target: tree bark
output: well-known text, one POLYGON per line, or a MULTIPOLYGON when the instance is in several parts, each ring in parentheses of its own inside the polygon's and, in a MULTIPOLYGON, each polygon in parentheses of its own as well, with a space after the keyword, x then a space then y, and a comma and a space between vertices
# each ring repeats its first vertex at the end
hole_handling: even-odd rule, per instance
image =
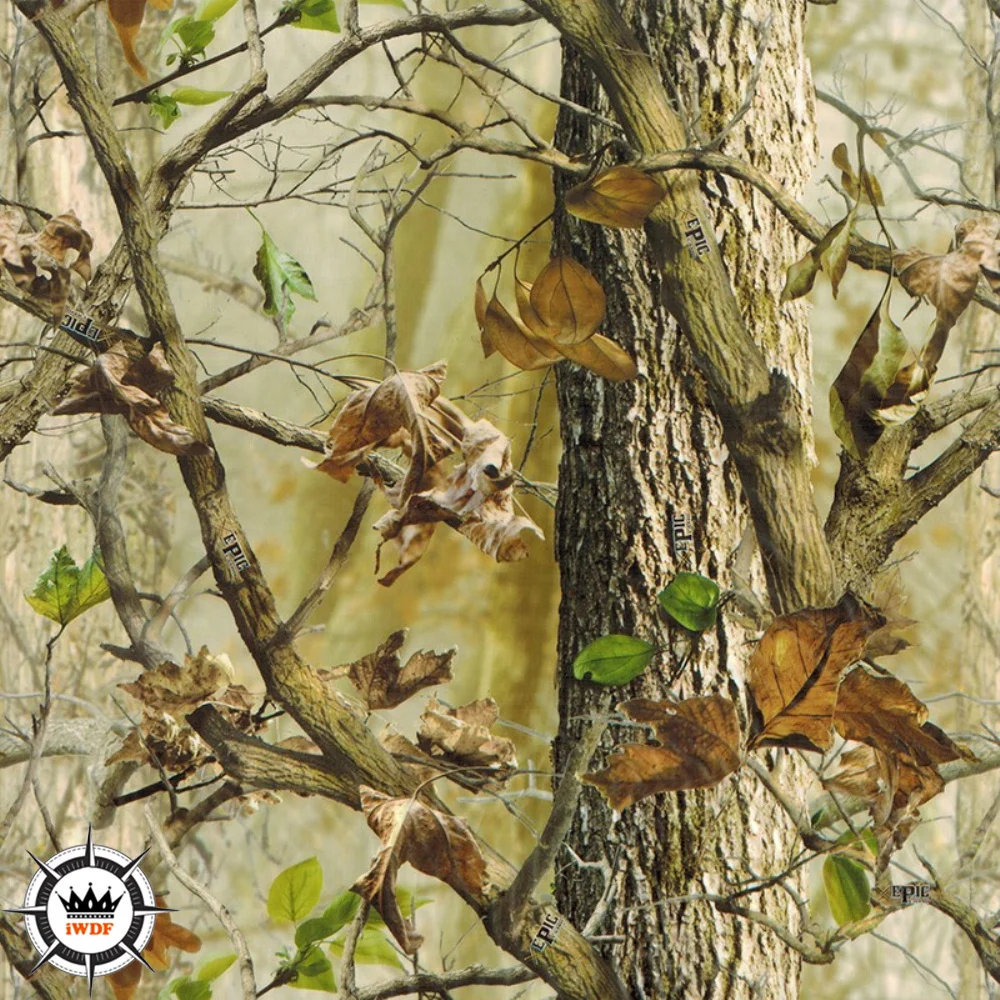
MULTIPOLYGON (((679 682, 669 685, 670 676, 690 642, 657 611, 656 595, 680 569, 700 572, 728 587, 731 559, 749 522, 741 483, 688 340, 661 303, 661 274, 643 236, 559 217, 556 246, 590 267, 609 294, 605 331, 635 354, 641 373, 637 382, 614 386, 564 365, 558 379, 563 445, 556 544, 562 587, 559 652, 561 729, 556 751, 557 770, 562 768, 588 717, 628 698, 719 692, 733 696, 744 715, 743 676, 751 635, 723 615, 718 626, 701 636, 679 682), (606 633, 635 634, 667 649, 637 682, 610 691, 573 679, 572 661, 583 646, 606 633), (683 518, 693 539, 686 550, 672 538, 672 519, 683 518)), ((613 906, 595 934, 613 936, 608 948, 634 998, 797 997, 799 958, 761 927, 719 914, 706 902, 671 903, 672 897, 731 890, 731 882, 782 870, 795 847, 795 833, 751 774, 745 772, 714 790, 657 796, 615 816, 593 789, 587 789, 567 842, 583 860, 611 864, 613 906)), ((722 148, 784 179, 790 191, 802 188, 814 159, 812 89, 803 49, 804 0, 756 4, 756 18, 770 18, 769 32, 738 16, 730 4, 692 0, 635 0, 622 9, 642 45, 652 54, 694 146, 720 134, 750 99, 751 109, 729 131, 722 148)), ((809 427, 810 348, 803 306, 779 307, 784 270, 803 251, 787 225, 761 195, 719 175, 705 175, 701 183, 745 324, 769 363, 787 375, 801 428, 809 427)), ((555 881, 560 907, 582 928, 600 905, 604 881, 595 867, 580 868, 568 856, 555 881)), ((582 58, 566 46, 562 93, 571 100, 610 114, 608 102, 582 58)), ((562 114, 556 144, 571 154, 591 155, 613 136, 576 115, 562 114)), ((753 907, 796 931, 797 917, 785 892, 770 890, 751 898, 753 907)), ((613 726, 603 745, 640 740, 635 731, 613 726)), ((759 595, 766 593, 758 557, 752 579, 759 595)), ((796 779, 792 760, 777 754, 786 776, 796 779)))

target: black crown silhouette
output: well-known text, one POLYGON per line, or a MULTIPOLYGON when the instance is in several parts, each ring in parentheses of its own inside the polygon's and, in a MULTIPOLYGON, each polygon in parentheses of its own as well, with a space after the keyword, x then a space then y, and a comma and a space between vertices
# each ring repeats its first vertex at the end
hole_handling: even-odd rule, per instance
POLYGON ((93 885, 89 882, 87 891, 82 898, 72 889, 68 900, 60 895, 59 897, 65 908, 67 917, 90 918, 101 918, 113 916, 122 896, 112 900, 109 888, 102 898, 98 899, 93 889, 93 885))

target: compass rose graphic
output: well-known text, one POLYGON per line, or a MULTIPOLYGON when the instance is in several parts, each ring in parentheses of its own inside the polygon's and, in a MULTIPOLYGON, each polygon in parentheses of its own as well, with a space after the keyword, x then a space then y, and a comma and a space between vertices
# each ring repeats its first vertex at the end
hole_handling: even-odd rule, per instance
POLYGON ((23 906, 5 911, 23 915, 28 936, 41 957, 30 973, 47 963, 65 972, 86 977, 91 993, 94 978, 116 972, 137 959, 150 968, 141 953, 152 935, 157 913, 173 911, 156 905, 152 887, 138 866, 147 850, 134 860, 116 850, 93 843, 92 830, 88 829, 87 844, 66 849, 44 862, 28 852, 38 869, 28 886, 23 906))

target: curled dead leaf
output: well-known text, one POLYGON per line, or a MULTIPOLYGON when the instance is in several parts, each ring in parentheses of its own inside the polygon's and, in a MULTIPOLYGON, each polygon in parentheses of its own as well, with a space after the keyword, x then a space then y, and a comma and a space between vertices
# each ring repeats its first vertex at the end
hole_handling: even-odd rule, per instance
POLYGON ((831 748, 833 740, 833 720, 839 686, 844 672, 862 657, 868 637, 885 624, 885 619, 876 609, 848 592, 833 608, 810 608, 777 618, 763 635, 748 666, 748 685, 751 693, 752 733, 750 747, 783 746, 823 752, 831 748))
POLYGON ((606 296, 599 283, 585 267, 569 257, 558 256, 551 259, 537 276, 530 292, 530 303, 535 313, 554 341, 564 345, 576 345, 585 341, 597 332, 604 318, 606 307, 606 296))
POLYGON ((205 454, 209 447, 194 436, 189 429, 173 421, 159 396, 174 383, 175 376, 166 359, 162 344, 157 343, 148 353, 138 358, 131 356, 122 345, 116 345, 99 356, 89 370, 76 378, 69 393, 51 412, 55 415, 90 413, 122 414, 139 437, 158 450, 175 455, 205 454))
POLYGON ((499 718, 499 708, 492 698, 482 699, 452 710, 432 697, 420 719, 418 734, 418 744, 422 750, 432 756, 441 757, 458 766, 488 768, 494 771, 509 771, 517 767, 515 746, 511 740, 493 735, 490 730, 499 718))
MULTIPOLYGON (((480 322, 481 337, 486 357, 496 351, 521 370, 530 371, 550 366, 562 359, 562 354, 516 321, 494 294, 487 306, 480 322)), ((476 287, 481 290, 481 280, 476 287)))
POLYGON ((638 699, 619 704, 618 708, 634 721, 651 725, 658 744, 625 744, 611 757, 605 770, 584 775, 582 780, 598 788, 614 810, 620 810, 648 796, 667 791, 710 787, 735 771, 740 765, 740 729, 735 707, 730 700, 717 694, 675 702, 638 699))
POLYGON ((364 700, 369 710, 387 709, 396 707, 424 688, 448 682, 452 679, 451 664, 456 652, 454 648, 444 653, 437 653, 421 650, 411 655, 404 666, 401 662, 399 654, 408 632, 404 629, 393 632, 376 650, 349 665, 348 676, 364 700))
POLYGON ((359 790, 363 812, 370 827, 380 839, 383 846, 369 871, 351 888, 373 905, 400 946, 408 954, 415 954, 423 940, 400 910, 396 895, 396 880, 399 867, 407 862, 421 872, 443 881, 465 898, 481 899, 486 889, 486 862, 467 823, 463 820, 430 808, 412 797, 395 799, 362 785, 359 790))
MULTIPOLYGON (((126 61, 142 80, 148 80, 148 73, 137 52, 135 46, 139 31, 145 15, 146 0, 108 0, 108 15, 117 33, 126 61)), ((161 9, 169 9, 173 0, 152 0, 153 5, 161 9)))
POLYGON ((568 212, 576 217, 610 227, 635 229, 641 228, 654 207, 664 198, 665 190, 654 177, 632 166, 620 165, 611 168, 569 189, 564 196, 564 203, 568 212))

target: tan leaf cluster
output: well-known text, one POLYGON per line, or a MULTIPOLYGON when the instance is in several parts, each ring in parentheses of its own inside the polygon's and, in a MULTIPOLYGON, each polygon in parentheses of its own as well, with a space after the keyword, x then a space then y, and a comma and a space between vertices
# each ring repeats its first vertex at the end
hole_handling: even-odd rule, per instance
POLYGON ((540 529, 530 519, 515 513, 513 491, 514 478, 509 440, 486 420, 466 423, 461 442, 462 461, 447 475, 439 465, 429 469, 422 480, 420 492, 390 496, 396 505, 374 525, 384 541, 395 540, 398 547, 398 564, 378 581, 388 587, 422 556, 438 523, 444 522, 474 543, 485 553, 500 562, 514 561, 527 557, 527 548, 520 535, 527 531, 543 537, 540 529))
POLYGON ((481 278, 476 284, 475 311, 485 357, 496 351, 521 370, 536 370, 569 359, 612 381, 625 381, 636 377, 637 369, 633 360, 621 347, 597 332, 605 314, 606 296, 601 286, 585 267, 568 257, 554 257, 541 271, 532 285, 515 277, 515 294, 519 318, 513 317, 495 294, 487 301, 481 278))
POLYGON ((599 173, 595 176, 569 189, 564 196, 564 203, 568 212, 576 217, 608 227, 634 229, 641 228, 655 206, 663 199, 665 192, 660 183, 648 173, 627 165, 618 165, 599 173))
POLYGON ((833 718, 841 681, 845 671, 863 656, 868 638, 885 624, 885 618, 874 608, 848 592, 835 607, 810 608, 777 618, 764 634, 751 659, 748 669, 748 684, 752 697, 753 718, 751 747, 782 746, 825 752, 833 744, 833 718))
POLYGON ((499 708, 492 698, 481 699, 459 708, 451 709, 432 698, 420 719, 418 734, 418 746, 433 758, 442 759, 458 767, 487 768, 494 772, 505 772, 515 769, 517 765, 515 746, 511 740, 493 735, 490 731, 499 718, 499 708))
POLYGON ((486 862, 467 823, 459 818, 439 812, 413 798, 395 799, 362 785, 360 793, 362 809, 370 827, 382 841, 382 847, 371 868, 352 888, 377 910, 400 946, 408 954, 415 954, 423 940, 400 910, 396 896, 396 881, 399 867, 407 862, 418 870, 444 882, 465 898, 482 898, 486 888, 486 862))
POLYGON ((618 704, 618 709, 633 721, 651 725, 658 744, 625 744, 611 757, 605 770, 584 775, 582 780, 597 787, 615 810, 620 810, 644 798, 661 792, 710 787, 738 769, 740 762, 740 727, 735 707, 730 699, 717 695, 674 702, 639 699, 618 704))
POLYGON ((72 212, 50 218, 38 233, 31 231, 21 210, 16 208, 0 208, 0 260, 4 269, 23 292, 49 304, 54 320, 62 317, 70 293, 72 274, 76 273, 84 282, 89 281, 92 273, 91 261, 92 239, 72 212))
POLYGON ((452 679, 451 664, 457 649, 441 653, 421 650, 411 655, 404 666, 398 654, 406 638, 407 630, 403 629, 394 632, 373 652, 350 664, 348 668, 348 677, 363 698, 369 710, 388 709, 396 707, 424 688, 445 683, 452 679))
MULTIPOLYGON (((148 80, 148 72, 138 55, 135 46, 145 13, 146 0, 108 0, 108 15, 117 33, 126 61, 142 80, 148 80)), ((172 5, 172 0, 151 0, 154 6, 160 9, 169 9, 172 5)))
POLYGON ((992 217, 965 219, 955 230, 955 250, 943 255, 934 255, 915 248, 894 255, 894 264, 899 281, 912 296, 926 299, 936 310, 936 323, 920 355, 920 361, 926 371, 933 376, 946 345, 949 332, 973 299, 981 276, 985 277, 994 293, 1000 292, 1000 223, 992 217))
POLYGON ((56 415, 88 413, 122 414, 139 437, 158 450, 175 455, 207 453, 208 446, 193 435, 186 427, 173 421, 161 399, 163 393, 174 384, 175 375, 166 359, 162 345, 157 343, 148 353, 137 358, 127 352, 123 345, 116 345, 97 357, 92 367, 76 378, 68 394, 51 412, 56 415))
POLYGON ((175 772, 200 766, 211 752, 187 723, 185 716, 207 701, 215 705, 229 722, 245 733, 254 729, 253 709, 257 699, 244 686, 232 684, 233 668, 226 655, 214 656, 203 646, 196 656, 187 656, 183 667, 171 662, 164 662, 152 670, 146 670, 133 682, 123 683, 118 686, 141 703, 141 716, 136 728, 131 731, 121 746, 108 760, 108 764, 127 761, 149 764, 159 763, 165 770, 175 772))
MULTIPOLYGON (((170 965, 169 952, 171 948, 189 953, 197 953, 202 947, 201 939, 187 928, 173 922, 170 913, 160 913, 155 916, 153 933, 142 955, 155 972, 165 971, 170 965)), ((141 981, 144 967, 140 961, 134 961, 122 969, 110 974, 107 979, 117 1000, 130 1000, 135 994, 141 981)), ((165 897, 155 897, 155 904, 161 907, 166 905, 165 897)))

